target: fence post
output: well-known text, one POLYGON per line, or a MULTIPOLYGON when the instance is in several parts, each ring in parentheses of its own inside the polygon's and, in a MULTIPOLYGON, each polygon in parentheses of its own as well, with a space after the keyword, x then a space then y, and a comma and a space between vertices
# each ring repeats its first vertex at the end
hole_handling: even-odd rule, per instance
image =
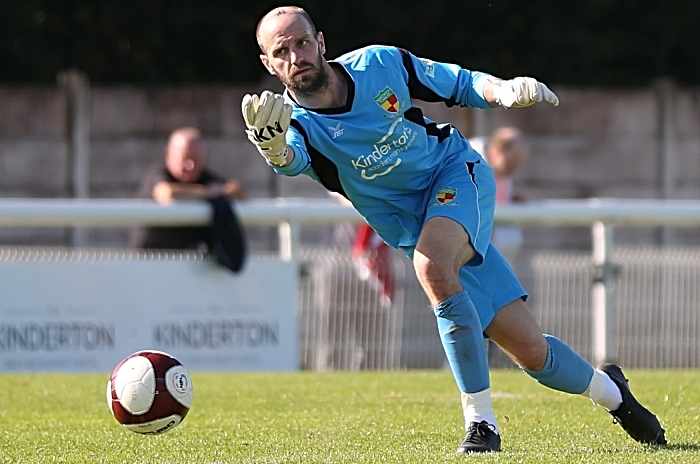
POLYGON ((601 221, 595 221, 592 227, 592 236, 593 240, 592 255, 595 272, 592 285, 593 341, 593 354, 596 365, 606 362, 615 361, 616 355, 614 348, 614 281, 616 269, 612 261, 612 254, 614 237, 614 229, 612 225, 601 221))
MULTIPOLYGON (((658 104, 658 135, 659 141, 658 145, 659 181, 659 198, 667 200, 676 197, 678 171, 679 163, 677 145, 677 122, 675 116, 677 112, 676 98, 678 93, 676 84, 670 78, 661 78, 655 85, 658 104)), ((672 228, 662 227, 660 234, 660 242, 663 246, 675 243, 675 233, 672 228)))
POLYGON ((283 221, 279 223, 278 227, 280 260, 289 261, 295 258, 298 251, 297 248, 299 244, 300 236, 300 225, 296 222, 283 221))
MULTIPOLYGON (((67 143, 68 147, 67 154, 67 164, 68 172, 67 187, 68 195, 74 198, 81 199, 89 198, 90 139, 90 82, 86 74, 77 70, 68 70, 58 74, 58 84, 65 91, 67 104, 67 143)), ((86 246, 88 237, 87 229, 80 227, 73 227, 71 242, 73 246, 86 246)))

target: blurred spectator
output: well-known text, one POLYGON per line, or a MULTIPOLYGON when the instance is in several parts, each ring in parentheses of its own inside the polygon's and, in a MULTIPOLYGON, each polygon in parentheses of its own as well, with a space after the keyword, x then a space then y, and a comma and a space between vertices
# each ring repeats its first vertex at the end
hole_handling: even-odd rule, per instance
POLYGON ((352 249, 352 254, 358 266, 359 276, 361 280, 370 282, 373 287, 377 290, 381 305, 389 308, 394 300, 395 286, 391 256, 391 249, 368 224, 362 223, 357 227, 352 249))
MULTIPOLYGON (((502 127, 495 130, 490 137, 469 139, 474 149, 482 154, 493 170, 497 185, 497 194, 496 198, 497 204, 507 204, 525 201, 524 197, 513 190, 513 179, 528 155, 528 146, 522 133, 519 129, 512 127, 502 127)), ((491 241, 511 264, 517 257, 523 244, 523 235, 519 226, 506 226, 502 225, 494 227, 491 241)))
POLYGON ((134 229, 129 245, 138 248, 181 249, 196 249, 208 251, 214 254, 218 262, 236 272, 241 269, 247 253, 243 231, 231 206, 231 201, 246 199, 246 192, 240 183, 232 179, 225 179, 206 168, 207 152, 200 130, 190 127, 185 127, 176 130, 171 134, 165 151, 164 162, 160 162, 150 168, 143 179, 138 194, 139 198, 152 198, 161 204, 184 200, 206 200, 212 205, 213 213, 212 225, 203 227, 149 227, 134 229))
MULTIPOLYGON (((376 291, 381 305, 389 308, 393 303, 395 292, 395 282, 391 254, 391 249, 367 223, 354 224, 341 222, 333 226, 331 233, 331 243, 335 246, 342 248, 350 246, 352 256, 356 264, 360 280, 369 282, 376 291)), ((330 192, 330 196, 346 206, 350 207, 353 205, 344 197, 334 192, 330 192)))

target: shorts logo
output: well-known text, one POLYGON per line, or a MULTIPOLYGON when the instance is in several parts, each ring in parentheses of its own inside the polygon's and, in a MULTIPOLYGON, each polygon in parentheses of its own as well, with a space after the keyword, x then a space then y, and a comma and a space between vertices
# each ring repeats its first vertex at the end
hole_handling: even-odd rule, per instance
POLYGON ((388 86, 378 94, 378 95, 374 97, 375 102, 381 107, 388 112, 393 113, 397 113, 400 109, 400 104, 398 99, 394 92, 388 86))
POLYGON ((436 200, 441 204, 446 204, 451 202, 455 198, 457 194, 457 190, 453 188, 447 187, 439 190, 436 196, 436 200))

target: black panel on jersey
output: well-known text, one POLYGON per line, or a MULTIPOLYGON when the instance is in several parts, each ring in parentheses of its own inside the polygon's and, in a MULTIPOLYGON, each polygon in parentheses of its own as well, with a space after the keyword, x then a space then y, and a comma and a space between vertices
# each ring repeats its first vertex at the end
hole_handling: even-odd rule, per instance
POLYGON ((466 165, 469 174, 472 181, 477 188, 478 191, 478 184, 477 184, 474 172, 474 168, 475 164, 480 164, 480 160, 478 160, 474 162, 467 162, 466 165))
POLYGON ((311 145, 306 132, 298 121, 291 119, 290 124, 303 136, 310 158, 311 166, 315 172, 320 182, 327 190, 338 193, 347 198, 346 194, 339 178, 337 166, 323 154, 311 145))
MULTIPOLYGON (((402 58, 403 65, 409 75, 408 82, 409 94, 414 98, 428 102, 443 102, 449 107, 454 106, 456 102, 454 98, 446 99, 440 96, 419 81, 411 58, 407 50, 399 48, 402 58)), ((451 126, 447 125, 440 129, 435 122, 427 123, 425 120, 421 109, 414 106, 405 111, 404 115, 406 119, 425 128, 428 135, 438 137, 438 141, 440 142, 449 136, 451 126)))
POLYGON ((451 125, 447 124, 440 129, 435 122, 426 122, 421 109, 417 107, 412 107, 404 112, 405 119, 421 126, 425 128, 427 135, 437 137, 440 143, 450 135, 451 125))
POLYGON ((399 48, 402 58, 403 65, 409 75, 408 84, 409 92, 411 96, 417 99, 428 102, 444 102, 449 107, 455 106, 457 103, 454 97, 447 99, 439 95, 419 81, 409 52, 405 49, 399 48))

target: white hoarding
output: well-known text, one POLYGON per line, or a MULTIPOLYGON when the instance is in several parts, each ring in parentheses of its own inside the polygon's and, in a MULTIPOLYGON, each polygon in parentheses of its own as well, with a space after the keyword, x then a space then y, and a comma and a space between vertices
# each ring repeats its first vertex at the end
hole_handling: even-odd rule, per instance
POLYGON ((242 274, 236 275, 210 261, 53 260, 0 262, 0 371, 111 371, 121 359, 139 349, 156 349, 167 352, 178 358, 190 371, 286 371, 298 369, 298 349, 297 312, 298 272, 296 263, 272 259, 250 258, 242 274))

